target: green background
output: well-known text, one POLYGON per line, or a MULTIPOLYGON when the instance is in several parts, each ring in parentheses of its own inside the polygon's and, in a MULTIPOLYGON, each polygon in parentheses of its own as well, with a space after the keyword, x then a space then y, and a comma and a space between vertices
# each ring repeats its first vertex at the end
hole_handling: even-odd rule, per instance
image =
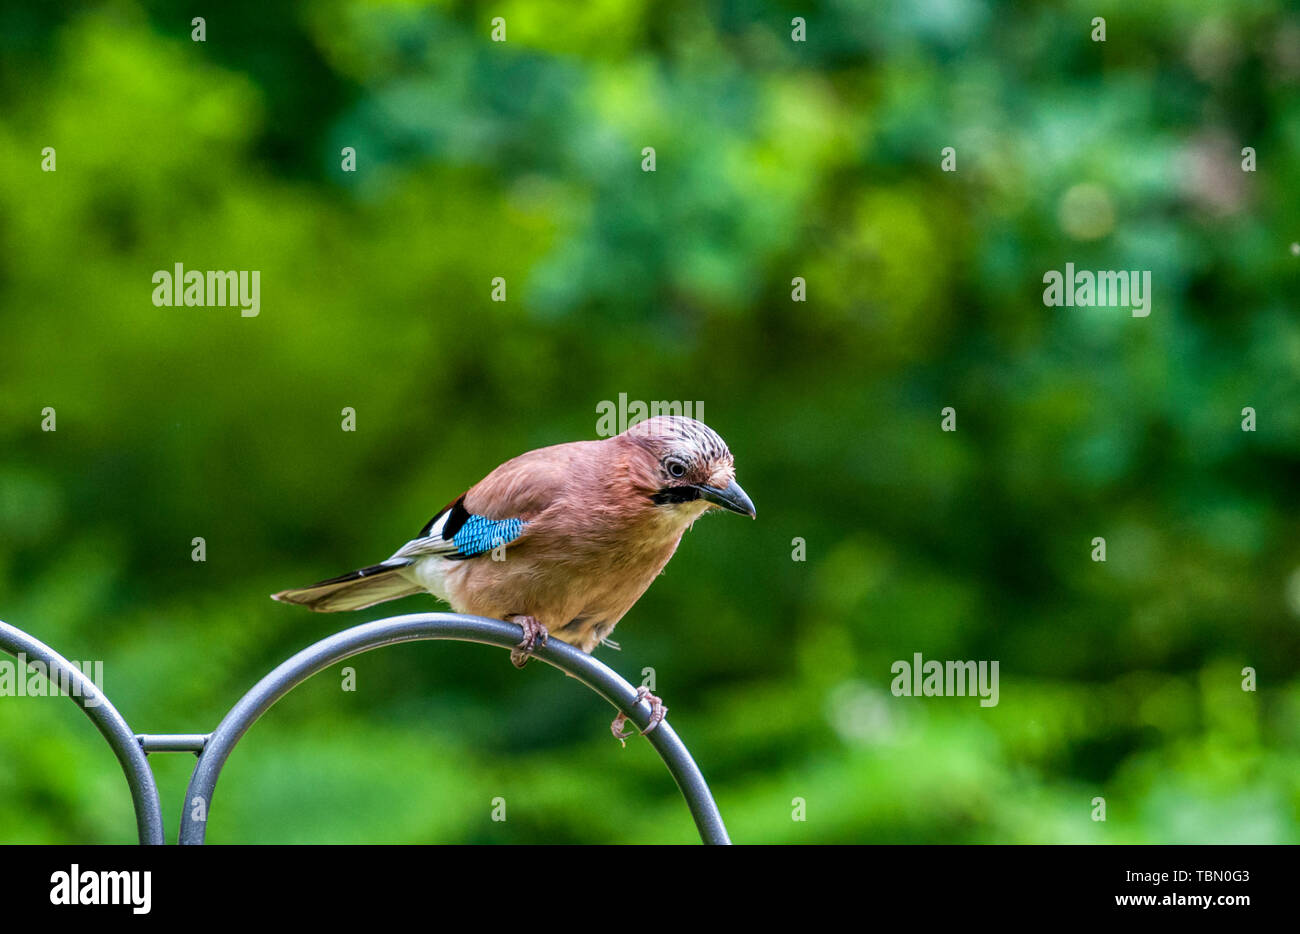
MULTIPOLYGON (((30 3, 0 12, 0 616, 74 658, 104 660, 106 692, 137 732, 206 732, 262 674, 299 648, 355 622, 437 607, 429 596, 335 617, 272 603, 266 595, 385 558, 446 502, 507 457, 544 444, 593 437, 601 400, 695 400, 730 445, 759 520, 703 519, 599 656, 635 683, 649 667, 737 842, 1296 842, 1300 789, 1300 560, 1295 492, 1299 466, 1300 17, 1283 2, 733 3, 499 1, 491 3, 30 3), (1155 290, 1148 319, 1117 308, 1044 308, 1042 275, 1070 261, 1081 269, 1149 269, 1155 290), (262 311, 153 306, 151 274, 179 262, 192 269, 260 269, 262 311), (891 696, 892 661, 923 657, 999 661, 1001 702, 891 696), (489 42, 491 17, 506 17, 508 42, 489 42), (206 43, 190 41, 191 16, 207 15, 206 43), (358 172, 340 171, 341 147, 356 147, 358 172), (489 301, 494 276, 507 278, 508 302, 489 301), (791 17, 807 18, 807 42, 791 42, 791 17), (957 432, 939 430, 943 406, 956 408, 957 432), (191 562, 192 537, 207 539, 207 562, 191 562), (939 170, 943 147, 957 149, 957 172, 939 170), (40 171, 43 147, 56 147, 57 172, 40 171), (656 147, 657 172, 641 171, 642 147, 656 147), (1107 562, 1090 560, 1093 537, 1107 538, 1107 562), (1106 17, 1107 41, 1091 42, 1093 16, 1106 17), (807 302, 791 302, 793 277, 807 279, 807 302), (57 432, 41 432, 43 407, 57 409, 57 432), (356 408, 356 433, 340 430, 343 406, 356 408), (1244 146, 1257 150, 1258 172, 1241 171, 1244 146), (1258 431, 1241 431, 1243 407, 1257 410, 1258 431), (1245 666, 1258 671, 1258 692, 1241 690, 1245 666)), ((442 642, 389 648, 354 659, 359 689, 343 693, 337 666, 287 696, 234 751, 210 814, 210 841, 692 841, 695 832, 676 788, 648 743, 610 738, 608 704, 544 664, 516 672, 500 649, 442 642)), ((68 700, 0 697, 0 842, 130 842, 130 797, 110 750, 68 700)), ((154 756, 172 836, 192 756, 154 756)))

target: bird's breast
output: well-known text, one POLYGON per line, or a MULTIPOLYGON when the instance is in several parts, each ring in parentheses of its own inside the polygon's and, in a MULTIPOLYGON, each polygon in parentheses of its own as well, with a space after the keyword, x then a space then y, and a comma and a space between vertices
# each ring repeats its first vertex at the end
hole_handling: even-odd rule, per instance
POLYGON ((654 534, 629 535, 616 540, 557 540, 546 535, 528 536, 515 547, 507 548, 499 561, 488 555, 465 561, 438 560, 441 564, 423 575, 440 586, 447 599, 457 611, 498 618, 524 613, 536 617, 555 637, 590 652, 631 608, 668 563, 679 543, 685 527, 646 529, 654 534))

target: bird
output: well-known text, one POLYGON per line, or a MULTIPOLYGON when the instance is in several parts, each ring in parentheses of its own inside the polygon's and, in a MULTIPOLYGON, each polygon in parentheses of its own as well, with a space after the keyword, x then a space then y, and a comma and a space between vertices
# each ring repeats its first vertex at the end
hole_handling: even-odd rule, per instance
MULTIPOLYGON (((511 652, 511 663, 522 669, 538 643, 553 637, 591 654, 609 635, 667 565, 686 532, 705 511, 720 510, 756 518, 755 504, 736 481, 733 454, 720 436, 700 420, 678 415, 653 415, 608 438, 556 444, 527 452, 503 463, 432 517, 416 536, 382 562, 305 587, 272 594, 272 599, 322 612, 357 610, 425 591, 441 599, 456 612, 505 620, 522 626, 523 639, 511 652)), ((661 700, 642 685, 636 699, 649 701, 652 716, 642 735, 654 729, 668 713, 661 700)), ((611 732, 624 743, 625 713, 611 723, 611 732)))

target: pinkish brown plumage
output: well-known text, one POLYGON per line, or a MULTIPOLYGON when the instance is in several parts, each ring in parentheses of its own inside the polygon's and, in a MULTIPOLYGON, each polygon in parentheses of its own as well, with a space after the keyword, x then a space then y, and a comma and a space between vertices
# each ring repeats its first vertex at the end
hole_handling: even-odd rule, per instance
POLYGON ((447 601, 456 612, 519 621, 526 636, 513 658, 521 666, 537 639, 552 636, 589 652, 605 639, 670 560, 687 528, 708 508, 717 507, 754 517, 754 505, 736 483, 732 455, 720 437, 701 422, 677 416, 655 416, 607 440, 571 442, 531 451, 504 463, 435 516, 421 533, 385 562, 305 588, 277 593, 273 598, 322 611, 354 610, 425 590, 447 601))

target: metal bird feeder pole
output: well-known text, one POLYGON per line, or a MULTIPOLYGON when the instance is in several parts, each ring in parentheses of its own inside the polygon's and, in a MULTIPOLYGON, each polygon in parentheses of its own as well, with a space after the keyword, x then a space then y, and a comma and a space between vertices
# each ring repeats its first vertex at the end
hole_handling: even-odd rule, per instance
MULTIPOLYGON (((199 757, 188 788, 179 835, 180 844, 203 844, 217 779, 234 746, 260 716, 297 685, 339 661, 373 649, 411 641, 451 639, 512 648, 519 642, 521 627, 499 620, 449 613, 423 613, 386 618, 341 631, 306 648, 276 667, 240 699, 211 734, 133 734, 122 716, 81 671, 43 643, 20 630, 0 621, 0 649, 44 662, 51 680, 60 676, 79 689, 72 695, 104 736, 121 762, 134 802, 141 844, 165 843, 157 787, 146 757, 149 753, 192 752, 199 757)), ((690 754, 666 719, 645 736, 663 759, 682 792, 704 843, 727 845, 730 841, 710 790, 690 754)), ((641 729, 650 721, 650 704, 638 700, 635 688, 602 662, 557 639, 535 648, 532 656, 573 676, 615 706, 641 729)))

